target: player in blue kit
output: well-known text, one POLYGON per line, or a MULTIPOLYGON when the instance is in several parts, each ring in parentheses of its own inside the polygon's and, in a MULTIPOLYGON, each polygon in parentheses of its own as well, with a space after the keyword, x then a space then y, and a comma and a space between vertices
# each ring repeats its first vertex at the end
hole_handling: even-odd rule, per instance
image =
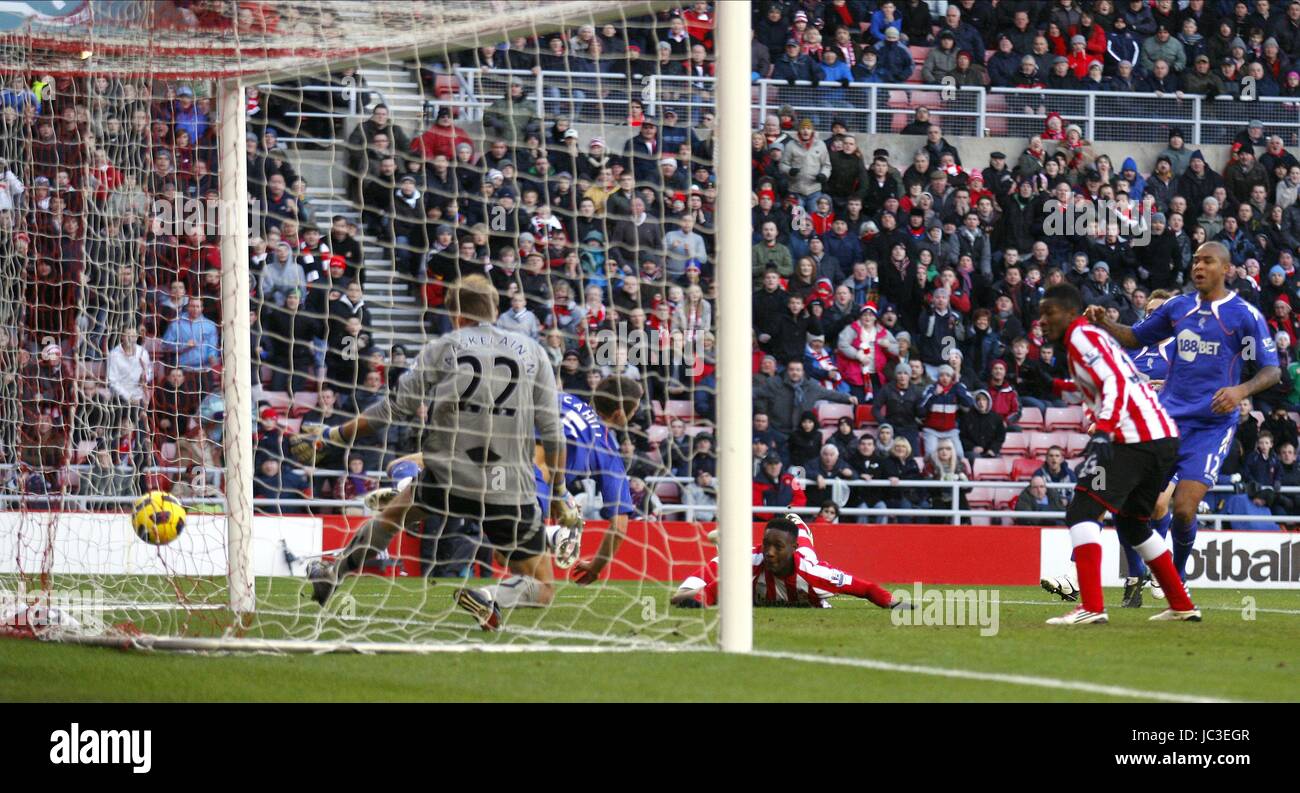
POLYGON ((1089 306, 1087 319, 1108 331, 1126 348, 1153 346, 1172 338, 1170 365, 1159 397, 1162 405, 1178 425, 1181 441, 1174 476, 1172 533, 1175 565, 1183 577, 1195 539, 1197 507, 1215 481, 1236 432, 1240 401, 1279 383, 1280 371, 1275 342, 1261 312, 1225 286, 1231 258, 1225 246, 1215 241, 1202 244, 1194 254, 1191 275, 1196 292, 1171 298, 1139 324, 1131 328, 1109 321, 1102 306, 1089 306), (1257 364, 1258 370, 1248 382, 1240 382, 1245 363, 1257 364))

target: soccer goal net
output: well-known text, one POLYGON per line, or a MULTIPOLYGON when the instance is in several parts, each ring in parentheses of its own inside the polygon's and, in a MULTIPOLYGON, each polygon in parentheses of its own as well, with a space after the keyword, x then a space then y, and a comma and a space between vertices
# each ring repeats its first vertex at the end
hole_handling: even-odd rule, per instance
POLYGON ((673 588, 716 556, 717 311, 714 25, 707 3, 493 2, 81 2, 0 13, 0 544, 0 614, 8 630, 70 640, 198 649, 433 649, 449 647, 709 647, 717 641, 716 611, 670 608, 673 588), (539 480, 586 520, 576 554, 534 496, 539 480), (451 519, 375 520, 407 503, 452 511, 451 519), (469 277, 488 282, 491 318, 466 309, 469 277), (566 452, 564 472, 550 471, 555 437, 566 452), (324 569, 338 585, 314 601, 324 569))

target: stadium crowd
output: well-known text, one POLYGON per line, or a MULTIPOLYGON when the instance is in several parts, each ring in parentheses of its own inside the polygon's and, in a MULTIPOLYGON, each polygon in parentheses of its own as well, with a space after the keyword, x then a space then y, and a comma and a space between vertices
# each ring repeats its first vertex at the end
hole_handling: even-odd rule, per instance
MULTIPOLYGON (((1039 426, 1045 411, 1064 406, 1052 384, 1066 369, 1037 321, 1043 288, 1068 280, 1128 325, 1142 320, 1154 290, 1182 291, 1197 244, 1219 239, 1233 254, 1230 287, 1261 308, 1275 333, 1287 378, 1245 410, 1226 474, 1240 473, 1246 500, 1284 516, 1296 508, 1278 487, 1300 484, 1294 411, 1300 408, 1294 305, 1300 300, 1300 162, 1262 122, 1239 131, 1227 162, 1212 162, 1171 125, 1166 149, 1151 166, 1098 153, 1074 119, 1049 111, 1039 130, 979 163, 921 107, 902 131, 914 145, 871 148, 836 113, 852 83, 956 80, 959 85, 1236 95, 1247 80, 1262 96, 1300 94, 1300 1, 949 2, 943 10, 922 0, 780 0, 755 3, 752 76, 808 82, 827 95, 823 112, 801 116, 787 105, 752 133, 754 504, 819 506, 830 520, 846 507, 951 507, 952 491, 892 486, 910 480, 968 480, 981 460, 1001 458, 1008 433, 1039 426), (1123 209, 1115 224, 1094 234, 1047 233, 1053 206, 1112 199, 1123 209), (920 65, 906 45, 930 47, 920 65)), ((645 75, 712 76, 712 3, 698 2, 662 15, 483 47, 421 68, 431 86, 458 65, 485 70, 484 91, 501 93, 471 125, 452 102, 438 105, 426 130, 403 129, 381 102, 344 137, 339 119, 294 116, 306 92, 248 90, 247 182, 254 207, 249 263, 254 289, 254 375, 260 383, 256 495, 354 498, 377 485, 372 472, 415 446, 408 430, 393 429, 381 444, 330 451, 326 475, 298 470, 288 439, 300 424, 338 425, 383 396, 411 362, 415 347, 377 348, 362 243, 380 245, 421 305, 428 334, 449 329, 444 289, 468 273, 486 274, 501 292, 500 324, 543 342, 565 391, 588 394, 604 374, 625 373, 646 385, 647 403, 621 442, 639 512, 654 517, 679 498, 705 520, 715 501, 714 303, 716 262, 711 112, 647 111, 634 88, 645 75), (573 115, 538 118, 530 81, 491 72, 506 69, 605 75, 622 112, 601 124, 631 133, 624 145, 579 130, 573 115), (318 213, 283 138, 337 139, 361 221, 318 213), (683 485, 645 483, 669 475, 683 485)), ((214 217, 176 219, 160 207, 218 198, 217 120, 207 82, 14 74, 0 93, 0 261, 5 269, 0 341, 5 462, 9 488, 41 496, 58 491, 124 496, 161 483, 184 495, 216 495, 221 485, 220 241, 214 217)), ((1069 492, 1044 487, 1072 479, 1066 447, 1051 445, 1015 505, 1024 512, 1057 509, 1069 492)), ((351 69, 326 79, 367 103, 363 79, 351 69)), ((685 83, 681 95, 707 102, 710 83, 685 83)), ((551 83, 561 106, 580 93, 551 83)))

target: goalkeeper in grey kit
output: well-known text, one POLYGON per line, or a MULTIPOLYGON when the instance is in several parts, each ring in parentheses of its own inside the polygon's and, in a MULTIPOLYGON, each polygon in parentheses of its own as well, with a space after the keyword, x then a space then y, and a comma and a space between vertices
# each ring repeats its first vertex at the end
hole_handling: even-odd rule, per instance
MULTIPOLYGON (((317 564, 308 570, 313 599, 324 606, 342 576, 360 571, 367 559, 387 547, 398 531, 417 525, 429 515, 476 521, 512 574, 495 588, 455 591, 456 604, 473 614, 486 631, 500 626, 499 593, 508 589, 512 604, 546 605, 554 596, 553 576, 538 508, 534 469, 534 444, 540 445, 552 492, 564 492, 565 449, 553 372, 543 348, 532 339, 494 327, 499 294, 485 277, 474 275, 460 279, 449 295, 455 330, 426 344, 412 370, 405 374, 387 399, 379 401, 354 420, 324 431, 320 442, 348 444, 395 421, 422 421, 423 472, 416 483, 402 491, 358 532, 332 565, 317 564)), ((566 510, 562 499, 551 501, 552 513, 566 510)))

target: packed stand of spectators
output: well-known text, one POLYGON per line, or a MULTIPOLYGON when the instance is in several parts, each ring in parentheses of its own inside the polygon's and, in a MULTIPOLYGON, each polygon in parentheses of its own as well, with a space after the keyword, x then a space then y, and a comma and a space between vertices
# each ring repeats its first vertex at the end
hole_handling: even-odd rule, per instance
MULTIPOLYGON (((1068 280, 1128 324, 1143 318, 1151 291, 1183 289, 1193 248, 1206 239, 1224 240, 1234 257, 1230 287, 1262 307, 1288 365, 1285 385, 1255 399, 1270 420, 1300 406, 1291 304, 1299 299, 1300 163, 1262 123, 1240 130, 1229 163, 1210 162, 1170 127, 1169 146, 1153 166, 1096 154, 1072 119, 1050 114, 1041 133, 978 164, 920 108, 909 126, 917 145, 891 151, 863 146, 830 106, 802 117, 788 106, 762 121, 752 138, 754 504, 822 507, 828 515, 849 507, 947 508, 955 490, 894 486, 909 481, 962 482, 982 460, 997 458, 1024 413, 1062 405, 1052 386, 1065 364, 1038 324, 1038 302, 1045 287, 1068 280), (1085 202, 1101 197, 1131 208, 1118 225, 1091 236, 1044 233, 1048 201, 1085 202)), ((458 66, 608 74, 602 134, 617 128, 631 137, 621 146, 573 127, 572 116, 536 117, 535 82, 502 75, 480 125, 463 124, 454 105, 439 106, 426 130, 407 130, 379 103, 346 136, 347 191, 362 218, 318 216, 280 137, 343 135, 332 124, 309 130, 255 88, 248 91, 248 180, 256 206, 249 252, 255 296, 253 376, 289 403, 258 405, 257 493, 352 497, 374 486, 366 473, 414 447, 414 438, 398 429, 376 444, 326 452, 327 477, 299 473, 286 448, 295 424, 339 424, 383 395, 407 367, 415 349, 376 349, 361 242, 379 244, 421 305, 427 334, 446 332, 445 288, 466 273, 486 274, 501 292, 500 324, 544 343, 564 390, 587 394, 606 373, 626 374, 646 385, 646 404, 620 442, 642 514, 653 516, 678 499, 707 513, 715 502, 713 331, 716 299, 712 114, 703 110, 647 112, 634 88, 645 74, 711 74, 711 4, 700 2, 682 11, 469 50, 456 62, 424 64, 432 80, 458 66), (681 478, 682 487, 639 486, 664 475, 681 478)), ((32 470, 57 468, 86 439, 109 460, 168 450, 187 472, 175 485, 205 491, 221 484, 206 472, 220 465, 218 370, 221 256, 214 227, 199 224, 169 229, 148 214, 158 196, 210 197, 216 189, 215 128, 204 84, 15 79, 2 104, 4 262, 15 262, 28 307, 1 352, 14 361, 12 408, 47 405, 48 422, 21 422, 38 440, 27 445, 32 470), (109 414, 77 426, 69 406, 93 403, 109 414)), ((1014 54, 1043 37, 1072 36, 1085 17, 1069 0, 1037 3, 951 3, 944 18, 931 18, 927 2, 756 2, 754 77, 818 59, 816 80, 848 66, 852 83, 906 40, 976 54, 1005 33, 1014 54)), ((1127 27, 1140 31, 1167 3, 1090 3, 1084 49, 1127 27)), ((1267 502, 1295 465, 1278 453, 1256 462, 1254 437, 1246 430, 1229 465, 1267 502)), ((1061 449, 1043 459, 1043 483, 1065 481, 1069 466, 1061 449)), ((361 78, 349 72, 328 79, 364 95, 361 78)), ((548 84, 577 109, 580 88, 548 84)), ((1063 497, 1027 489, 1027 505, 1063 497)), ((1155 25, 1138 46, 1163 41, 1155 25)))
MULTIPOLYGON (((1229 285, 1266 315, 1284 359, 1285 381, 1253 402, 1272 422, 1294 427, 1300 396, 1292 306, 1300 299, 1300 276, 1293 261, 1300 242, 1300 162, 1261 120, 1239 130, 1223 163, 1187 145, 1183 130, 1168 126, 1168 145, 1152 165, 1129 158, 1117 165, 1094 149, 1074 120, 1052 112, 1029 140, 978 163, 921 107, 905 130, 917 143, 867 151, 828 102, 826 113, 802 115, 785 105, 753 134, 754 438, 754 500, 757 505, 951 507, 952 490, 891 486, 907 480, 969 480, 980 460, 1003 456, 1003 443, 1029 409, 1039 423, 1045 410, 1066 406, 1052 382, 1068 376, 1062 354, 1042 335, 1037 305, 1047 287, 1068 281, 1127 325, 1141 321, 1152 293, 1188 291, 1191 254, 1202 241, 1220 240, 1233 255, 1229 285), (1079 206, 1100 199, 1113 199, 1121 207, 1117 224, 1086 234, 1049 222, 1053 206, 1079 206), (849 405, 852 418, 824 421, 836 403, 849 405)), ((999 63, 1022 57, 1026 74, 1039 74, 1033 51, 1071 73, 1067 82, 1040 81, 1035 87, 1074 87, 1094 69, 1081 52, 1094 52, 1104 74, 1119 70, 1149 81, 1167 58, 1175 81, 1188 79, 1210 41, 1183 52, 1200 19, 1259 43, 1235 54, 1252 64, 1273 62, 1276 74, 1300 49, 1300 4, 1168 3, 983 3, 949 3, 945 17, 930 18, 927 3, 759 3, 753 59, 755 78, 809 79, 789 69, 802 63, 825 87, 827 62, 854 59, 854 83, 895 59, 909 71, 874 81, 911 77, 912 57, 900 41, 930 46, 923 82, 937 82, 996 41, 999 63)), ((1255 503, 1281 514, 1292 505, 1275 497, 1295 458, 1257 449, 1253 434, 1243 430, 1225 471, 1255 503)), ((1022 511, 1058 511, 1070 493, 1046 486, 1074 481, 1064 449, 1055 446, 1022 475, 1029 487, 996 500, 1022 511)), ((988 77, 980 85, 1016 85, 988 77)), ((1243 423, 1259 423, 1246 409, 1243 423)))

